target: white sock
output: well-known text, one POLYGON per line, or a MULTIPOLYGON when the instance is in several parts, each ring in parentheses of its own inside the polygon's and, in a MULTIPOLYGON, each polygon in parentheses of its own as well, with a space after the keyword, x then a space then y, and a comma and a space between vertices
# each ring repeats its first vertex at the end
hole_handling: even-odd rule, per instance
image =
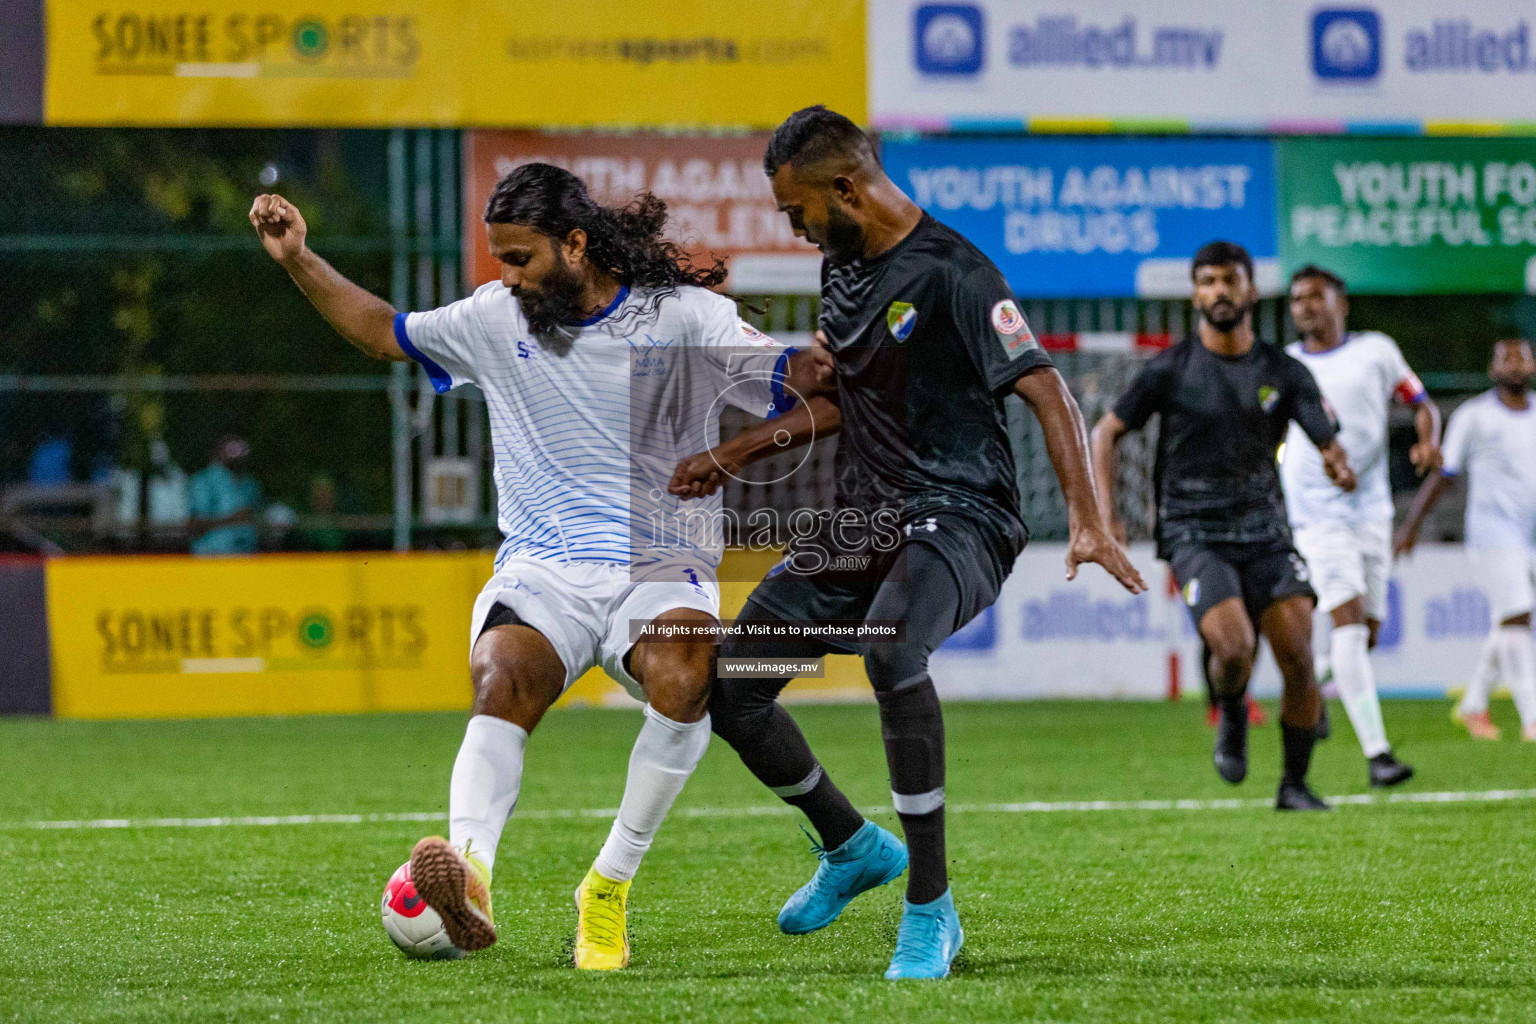
POLYGON ((1530 728, 1536 725, 1536 650, 1533 646, 1530 626, 1499 626, 1499 662, 1501 674, 1510 690, 1523 727, 1530 728))
POLYGON ((707 749, 710 736, 710 720, 708 715, 696 723, 681 723, 668 719, 647 704, 644 710, 645 720, 632 751, 625 790, 618 815, 594 865, 599 874, 614 881, 626 881, 632 879, 668 811, 707 749))
POLYGON ((1386 738, 1379 699, 1369 658, 1369 627, 1363 623, 1333 627, 1330 637, 1330 648, 1336 686, 1365 756, 1371 758, 1388 751, 1391 747, 1386 738))
POLYGON ((1479 658, 1478 664, 1458 708, 1463 717, 1487 713, 1490 695, 1499 679, 1499 632, 1496 626, 1486 637, 1479 658))
POLYGON ((450 785, 450 843, 461 849, 470 849, 483 860, 488 868, 493 865, 499 839, 519 796, 527 732, 513 722, 487 715, 475 715, 470 720, 453 768, 450 785))

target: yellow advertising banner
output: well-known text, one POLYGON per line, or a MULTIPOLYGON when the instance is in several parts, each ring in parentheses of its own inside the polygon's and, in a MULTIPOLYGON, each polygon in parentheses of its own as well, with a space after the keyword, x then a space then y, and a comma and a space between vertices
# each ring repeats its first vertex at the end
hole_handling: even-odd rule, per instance
POLYGON ((488 554, 420 554, 284 555, 223 559, 178 557, 68 558, 48 563, 47 589, 54 672, 54 707, 59 717, 120 718, 322 713, 463 708, 469 706, 468 625, 473 599, 491 572, 488 554))
MULTIPOLYGON (((46 580, 55 715, 69 718, 166 718, 468 709, 472 695, 468 665, 470 618, 475 598, 493 570, 490 553, 279 555, 218 559, 166 556, 63 558, 48 562, 46 580)), ((870 695, 858 658, 829 658, 825 678, 798 681, 788 696, 803 699, 845 699, 870 695)), ((778 557, 775 552, 729 553, 722 575, 755 582, 722 583, 722 611, 728 617, 741 609, 753 587, 778 557)), ((578 679, 562 702, 595 705, 627 705, 632 699, 598 668, 578 679)))
POLYGON ((45 123, 82 125, 349 126, 665 126, 772 127, 796 107, 823 102, 862 122, 866 108, 864 0, 791 0, 731 6, 692 0, 583 0, 582 4, 489 0, 213 0, 197 6, 181 0, 147 0, 126 6, 107 0, 47 0, 47 73, 44 94, 45 123))
POLYGON ((49 124, 114 125, 315 126, 453 125, 462 113, 463 1, 456 0, 212 0, 197 5, 181 0, 140 0, 130 5, 104 0, 47 0, 47 70, 44 117, 49 124))
POLYGON ((465 124, 480 126, 653 126, 684 125, 772 128, 799 107, 822 103, 862 123, 866 114, 864 0, 773 0, 769 2, 721 3, 716 0, 586 0, 579 4, 487 0, 472 5, 476 28, 468 42, 465 124))

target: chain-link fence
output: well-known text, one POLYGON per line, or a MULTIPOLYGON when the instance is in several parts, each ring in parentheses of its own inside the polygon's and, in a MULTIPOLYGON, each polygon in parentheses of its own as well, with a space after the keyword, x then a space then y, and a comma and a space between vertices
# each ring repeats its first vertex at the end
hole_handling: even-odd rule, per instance
MULTIPOLYGON (((391 448, 409 450, 406 518, 413 547, 491 547, 497 542, 491 447, 483 400, 472 386, 440 397, 413 367, 407 388, 393 391, 389 375, 0 376, 0 550, 56 552, 105 551, 186 551, 211 514, 193 501, 194 482, 223 436, 237 434, 250 446, 250 469, 263 497, 249 520, 258 550, 335 550, 388 548, 396 542, 399 518, 391 448)), ((723 497, 735 523, 748 524, 753 510, 773 509, 781 525, 795 509, 832 507, 837 437, 825 437, 806 448, 771 456, 726 483, 723 497)), ((1176 337, 1189 329, 1188 303, 1169 301, 1035 301, 1024 303, 1036 332, 1050 343, 1092 335, 1176 337)), ((1038 423, 1020 399, 1005 399, 1023 514, 1036 540, 1066 537, 1066 510, 1038 423)), ((1151 349, 1130 346, 1121 351, 1055 351, 1053 357, 1091 426, 1125 389, 1151 349)), ((1152 473, 1157 427, 1156 422, 1121 441, 1117 507, 1132 540, 1150 537, 1153 511, 1152 473)), ((803 339, 815 326, 817 299, 802 296, 748 299, 744 313, 756 325, 775 336, 803 339)), ((1393 431, 1393 483, 1402 502, 1415 484, 1405 454, 1412 441, 1411 416, 1398 412, 1393 431)), ((1272 299, 1257 309, 1257 333, 1268 342, 1283 341, 1283 312, 1272 299)), ((1451 500, 1430 525, 1426 534, 1452 539, 1458 535, 1457 501, 1451 500)), ((721 437, 726 440, 758 421, 728 406, 721 416, 721 437)))
MULTIPOLYGON (((743 472, 740 480, 727 481, 724 503, 743 521, 754 508, 774 508, 781 523, 794 508, 823 509, 833 505, 835 437, 819 439, 807 450, 773 455, 743 472)), ((1055 344, 1077 336, 1117 334, 1175 338, 1189 329, 1189 304, 1171 301, 1038 301, 1024 303, 1035 332, 1055 344)), ((1021 400, 1010 396, 1005 402, 1024 518, 1036 539, 1059 539, 1067 537, 1067 510, 1038 423, 1021 400)), ((1150 350, 1130 346, 1127 351, 1060 351, 1052 356, 1091 425, 1122 393, 1150 350)), ((1133 540, 1150 536, 1152 521, 1152 469, 1157 435, 1155 423, 1121 443, 1117 495, 1119 511, 1133 540)), ((747 314, 763 331, 781 336, 814 329, 816 301, 811 298, 768 300, 765 312, 747 314)), ((1267 300, 1257 309, 1256 322, 1262 339, 1275 342, 1282 328, 1277 303, 1267 300)), ((726 440, 757 421, 731 410, 721 420, 721 436, 726 440)))

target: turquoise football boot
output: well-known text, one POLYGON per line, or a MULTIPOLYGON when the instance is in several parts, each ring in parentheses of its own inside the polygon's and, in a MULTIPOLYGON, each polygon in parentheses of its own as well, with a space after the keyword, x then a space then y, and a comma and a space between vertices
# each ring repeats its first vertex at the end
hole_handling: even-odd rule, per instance
POLYGON ((942 979, 949 974, 951 962, 962 947, 964 938, 951 890, 947 889, 939 898, 927 904, 917 905, 904 901, 903 915, 899 926, 897 944, 891 963, 884 976, 888 980, 911 979, 942 979))
POLYGON ((848 903, 863 892, 887 884, 901 875, 907 867, 908 855, 904 844, 890 832, 867 820, 862 827, 842 845, 828 852, 815 846, 820 863, 811 880, 789 898, 778 915, 779 928, 787 934, 804 934, 824 928, 836 920, 848 903))

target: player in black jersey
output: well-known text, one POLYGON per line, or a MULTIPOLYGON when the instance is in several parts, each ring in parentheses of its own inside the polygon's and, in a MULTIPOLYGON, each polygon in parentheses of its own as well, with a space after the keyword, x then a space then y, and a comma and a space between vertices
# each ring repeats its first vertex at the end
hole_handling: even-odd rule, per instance
POLYGON ((1246 778, 1248 713, 1245 698, 1257 648, 1255 626, 1268 639, 1283 678, 1280 714, 1284 756, 1276 807, 1291 810, 1327 810, 1305 781, 1321 715, 1321 699, 1314 675, 1310 618, 1316 603, 1306 566, 1293 547, 1275 457, 1293 418, 1320 449, 1329 478, 1345 491, 1354 489, 1354 475, 1337 437, 1338 427, 1309 370, 1277 347, 1259 343, 1252 332, 1251 309, 1257 298, 1251 258, 1239 245, 1213 241, 1197 253, 1193 263, 1194 305, 1201 318, 1197 332, 1150 360, 1093 433, 1093 455, 1101 509, 1114 515, 1115 444, 1129 431, 1140 429, 1154 412, 1161 414, 1155 471, 1157 556, 1169 562, 1209 654, 1207 669, 1222 704, 1214 759, 1220 776, 1234 784, 1246 778))
POLYGON ((725 669, 733 659, 817 657, 833 650, 861 654, 877 697, 894 801, 911 853, 907 897, 888 978, 944 977, 963 938, 946 874, 944 831, 944 734, 940 703, 927 669, 930 652, 993 601, 1026 541, 1002 399, 1011 393, 1021 396, 1039 419, 1070 513, 1069 580, 1082 562, 1098 562, 1135 594, 1146 588, 1096 510, 1082 414, 1029 329, 1003 277, 977 248, 923 212, 886 177, 865 134, 845 117, 816 106, 793 114, 777 129, 764 159, 777 201, 796 232, 824 251, 820 334, 835 363, 837 388, 717 451, 680 463, 673 493, 690 494, 710 490, 727 470, 772 447, 771 434, 795 443, 838 426, 836 510, 812 536, 799 536, 785 560, 757 587, 736 623, 898 624, 901 639, 754 640, 736 634, 723 644, 710 709, 714 728, 773 792, 807 814, 822 840, 823 858, 813 879, 786 902, 778 921, 786 933, 807 933, 830 924, 853 897, 897 877, 908 863, 908 848, 857 812, 832 782, 777 697, 789 678, 733 679, 725 669))

